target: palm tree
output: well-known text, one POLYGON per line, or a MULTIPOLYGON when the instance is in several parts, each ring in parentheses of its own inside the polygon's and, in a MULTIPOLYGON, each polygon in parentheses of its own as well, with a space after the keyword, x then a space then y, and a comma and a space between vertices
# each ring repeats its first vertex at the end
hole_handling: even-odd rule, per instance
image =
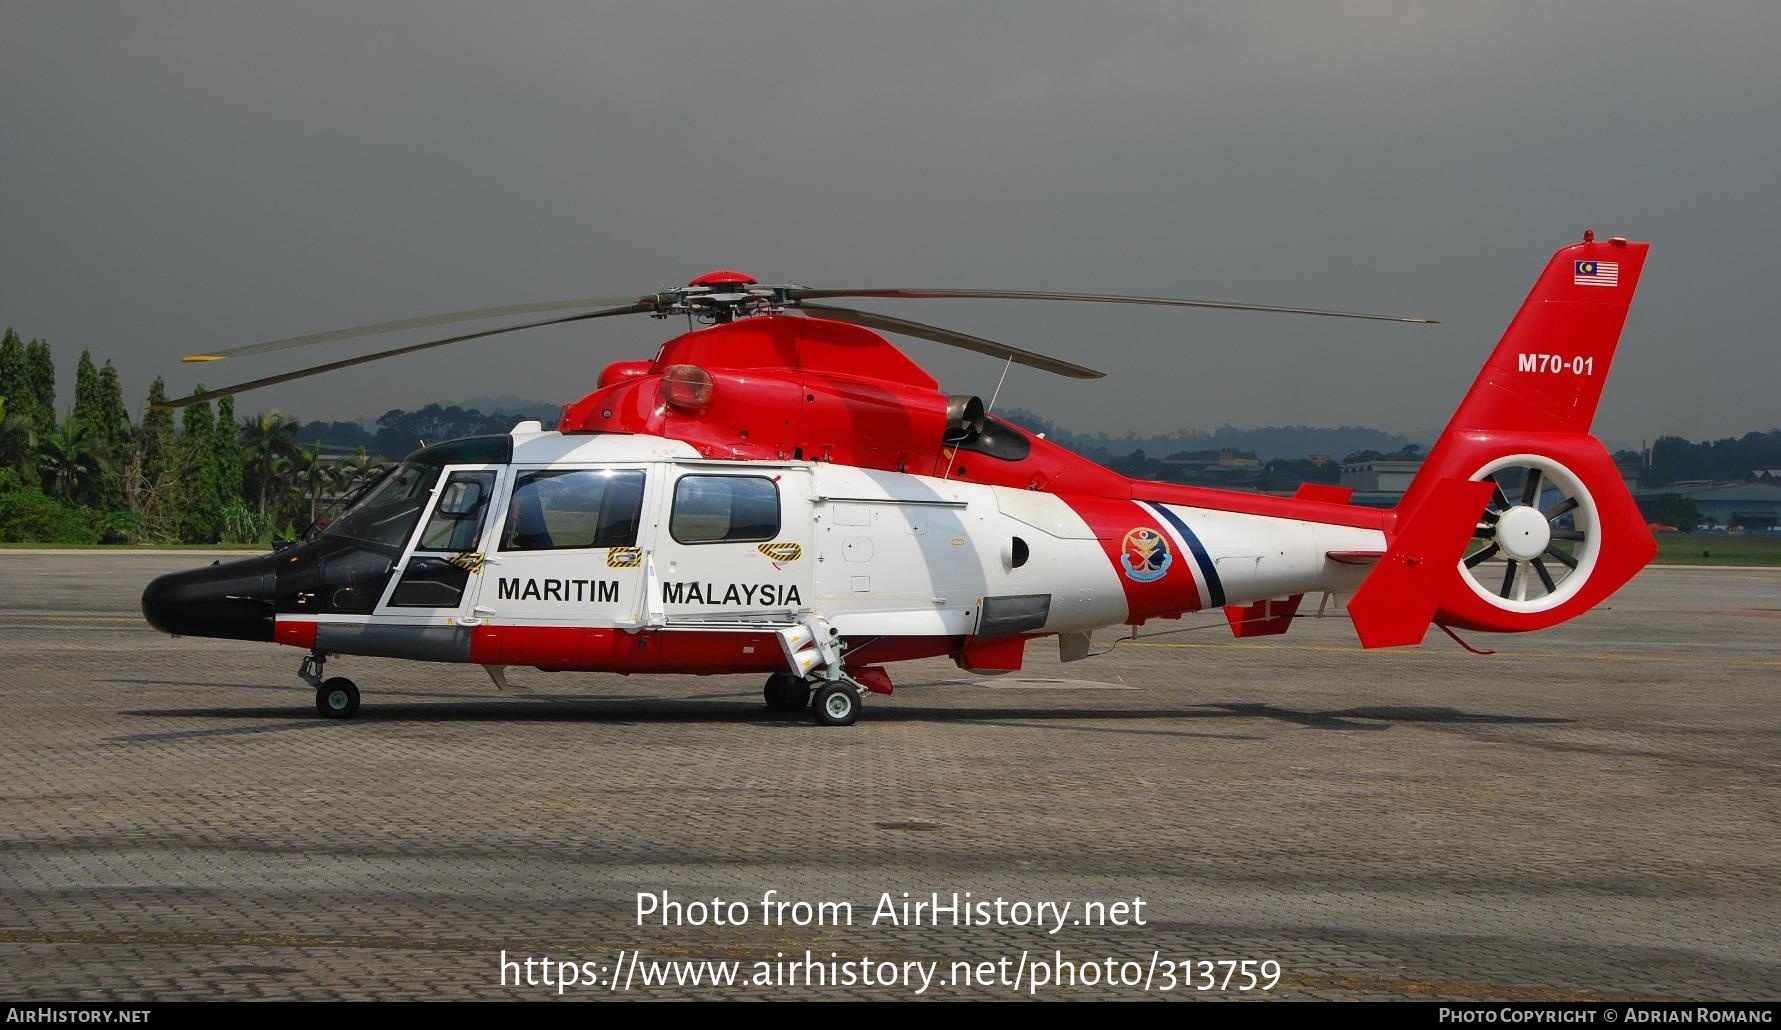
POLYGON ((299 448, 292 462, 295 481, 301 484, 309 502, 309 512, 308 521, 312 523, 316 520, 322 494, 333 488, 336 481, 336 473, 332 464, 322 460, 319 452, 299 448))
POLYGON ((279 458, 293 458, 298 449, 295 439, 299 424, 274 410, 242 418, 240 422, 240 440, 244 448, 248 466, 258 481, 258 513, 262 515, 266 513, 277 473, 275 465, 279 458))
POLYGON ((381 466, 373 460, 364 446, 360 445, 353 453, 341 460, 337 466, 342 478, 342 493, 348 493, 370 479, 381 466))
POLYGON ((70 412, 59 428, 42 439, 37 447, 40 472, 54 483, 53 491, 65 501, 71 501, 82 479, 99 474, 108 466, 100 450, 100 441, 86 426, 75 422, 70 412))

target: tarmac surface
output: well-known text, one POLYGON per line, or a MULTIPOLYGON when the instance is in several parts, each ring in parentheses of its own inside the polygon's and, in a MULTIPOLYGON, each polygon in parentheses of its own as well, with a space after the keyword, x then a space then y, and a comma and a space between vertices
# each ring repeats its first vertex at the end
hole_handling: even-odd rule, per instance
POLYGON ((913 963, 939 963, 921 998, 1754 999, 1781 996, 1781 570, 1648 570, 1605 609, 1545 633, 1471 640, 1502 653, 1474 657, 1435 631, 1421 649, 1363 653, 1344 617, 1299 620, 1287 636, 1237 642, 1216 618, 1149 626, 1105 656, 1063 667, 1048 642, 1030 646, 1026 672, 984 680, 937 660, 893 667, 896 695, 871 698, 858 725, 833 730, 765 710, 756 677, 624 677, 511 670, 516 693, 497 695, 479 668, 343 658, 329 664, 365 692, 356 720, 322 720, 295 674, 301 652, 272 645, 163 637, 141 622, 136 599, 151 576, 211 559, 177 554, 0 554, 0 999, 552 998, 558 987, 522 983, 526 957, 579 963, 564 998, 909 998, 925 983, 913 963), (881 895, 914 900, 968 900, 1068 904, 1063 927, 872 923, 881 895), (741 901, 743 925, 664 926, 658 913, 638 919, 639 893, 676 902, 741 901), (800 926, 761 907, 766 891, 787 902, 851 902, 852 925, 800 926), (1241 991, 1243 971, 1209 991, 1200 962, 1278 962, 1272 991, 1241 991), (735 986, 678 984, 671 962, 740 962, 735 986), (1128 903, 1103 925, 1073 922, 1095 901, 1128 903), (841 983, 807 984, 806 949, 841 983))

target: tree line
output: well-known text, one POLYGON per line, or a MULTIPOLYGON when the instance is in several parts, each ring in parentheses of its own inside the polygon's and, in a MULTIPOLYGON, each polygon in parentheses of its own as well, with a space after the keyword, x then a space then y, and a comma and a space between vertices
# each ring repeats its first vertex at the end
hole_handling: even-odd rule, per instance
POLYGON ((299 423, 275 411, 237 417, 232 397, 186 406, 178 414, 155 407, 168 401, 164 380, 158 376, 149 387, 140 419, 130 418, 119 376, 110 361, 96 367, 88 351, 79 355, 71 407, 58 411, 55 364, 47 341, 25 341, 9 327, 0 338, 0 543, 250 543, 293 534, 316 518, 327 500, 351 492, 381 474, 385 463, 365 448, 333 461, 298 443, 299 423))
POLYGON ((1712 481, 1743 480, 1768 469, 1774 476, 1781 467, 1781 430, 1745 433, 1742 437, 1696 442, 1673 436, 1660 437, 1653 442, 1649 455, 1648 481, 1652 485, 1668 485, 1680 482, 1705 480, 1712 481))
POLYGON ((302 442, 338 453, 364 447, 374 454, 403 456, 429 443, 469 436, 507 433, 521 420, 538 420, 547 426, 556 426, 561 408, 544 404, 530 405, 518 411, 485 413, 476 409, 434 403, 415 410, 394 409, 386 412, 369 428, 356 421, 304 422, 299 435, 302 442))
MULTIPOLYGON (((71 407, 58 409, 55 366, 48 342, 23 339, 9 327, 0 338, 0 543, 249 543, 290 536, 316 519, 330 500, 349 495, 380 475, 389 463, 428 442, 508 430, 521 418, 556 419, 549 406, 508 415, 433 403, 415 411, 390 410, 371 429, 356 422, 300 423, 273 410, 238 417, 232 397, 187 406, 178 413, 155 408, 168 400, 162 377, 151 383, 139 420, 130 417, 118 373, 110 361, 96 367, 88 351, 80 353, 71 407)), ((1647 454, 1617 452, 1616 460, 1645 463, 1647 484, 1748 478, 1756 470, 1781 468, 1781 429, 1700 443, 1660 436, 1647 454)), ((1181 450, 1159 461, 1140 448, 1123 453, 1112 438, 1078 436, 1028 412, 1009 411, 1007 416, 1125 474, 1150 479, 1178 474, 1169 461, 1200 453, 1181 450)), ((1264 462, 1245 486, 1285 491, 1307 481, 1334 481, 1342 463, 1375 458, 1420 458, 1416 445, 1406 442, 1399 450, 1361 449, 1322 464, 1283 456, 1264 462)), ((1365 427, 1348 427, 1317 442, 1401 442, 1365 427)), ((1272 427, 1283 439, 1301 439, 1306 427, 1272 427)), ((1178 434, 1144 442, 1177 446, 1191 438, 1178 434)))

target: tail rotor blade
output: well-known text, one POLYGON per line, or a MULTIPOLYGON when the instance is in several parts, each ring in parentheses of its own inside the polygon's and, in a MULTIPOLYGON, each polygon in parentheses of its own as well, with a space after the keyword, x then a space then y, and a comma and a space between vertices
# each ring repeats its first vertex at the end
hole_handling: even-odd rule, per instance
POLYGON ((1568 568, 1574 570, 1578 568, 1578 560, 1572 555, 1553 546, 1549 545, 1544 554, 1557 560, 1568 568))
POLYGON ((1489 560, 1501 550, 1497 544, 1493 543, 1464 559, 1464 563, 1467 568, 1474 568, 1478 565, 1489 560))
POLYGON ((1497 505, 1497 510, 1493 513, 1500 517, 1501 513, 1512 506, 1507 497, 1500 483, 1493 474, 1489 479, 1494 488, 1492 501, 1497 505))
POLYGON ((1541 512, 1549 521, 1555 520, 1561 516, 1578 507, 1580 502, 1576 497, 1566 497, 1562 502, 1550 510, 1541 512))

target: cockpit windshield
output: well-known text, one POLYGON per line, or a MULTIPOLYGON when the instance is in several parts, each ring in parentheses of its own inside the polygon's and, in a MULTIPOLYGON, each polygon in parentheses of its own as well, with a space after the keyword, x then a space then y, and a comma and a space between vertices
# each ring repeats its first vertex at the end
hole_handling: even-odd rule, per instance
POLYGON ((441 465, 409 459, 387 476, 323 532, 324 537, 342 537, 399 551, 406 543, 417 523, 441 471, 441 465))

